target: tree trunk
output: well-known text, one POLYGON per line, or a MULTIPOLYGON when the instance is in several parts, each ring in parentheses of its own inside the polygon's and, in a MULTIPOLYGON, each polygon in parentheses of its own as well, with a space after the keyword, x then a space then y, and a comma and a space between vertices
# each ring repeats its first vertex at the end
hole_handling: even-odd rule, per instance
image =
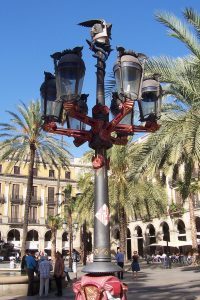
POLYGON ((34 144, 31 144, 30 147, 30 160, 28 172, 27 191, 25 203, 24 220, 22 230, 23 230, 22 239, 21 252, 21 256, 22 258, 25 254, 26 246, 26 242, 28 227, 29 213, 29 209, 31 201, 33 190, 33 171, 35 156, 35 151, 36 149, 34 144))
POLYGON ((54 265, 55 261, 56 247, 56 239, 57 229, 54 225, 51 229, 51 257, 54 265))
MULTIPOLYGON (((50 232, 52 232, 51 241, 51 257, 53 262, 55 262, 56 248, 57 229, 56 227, 50 232)), ((54 213, 55 217, 58 213, 58 205, 59 199, 60 183, 60 175, 61 169, 62 168, 58 167, 58 173, 57 182, 56 193, 56 197, 54 213)))
POLYGON ((87 255, 87 232, 86 228, 87 230, 86 219, 83 224, 82 238, 83 242, 83 265, 86 265, 87 255))
POLYGON ((125 207, 120 206, 119 209, 119 223, 120 239, 120 246, 121 250, 125 255, 126 258, 126 248, 127 232, 127 221, 126 214, 124 208, 125 207))
POLYGON ((197 251, 198 249, 197 236, 197 232, 195 219, 194 208, 192 197, 192 196, 190 193, 188 197, 189 205, 190 220, 191 232, 192 248, 192 249, 197 251))
POLYGON ((69 232, 69 268, 72 268, 72 257, 73 243, 73 239, 72 224, 72 217, 71 202, 71 195, 68 200, 68 216, 69 232))

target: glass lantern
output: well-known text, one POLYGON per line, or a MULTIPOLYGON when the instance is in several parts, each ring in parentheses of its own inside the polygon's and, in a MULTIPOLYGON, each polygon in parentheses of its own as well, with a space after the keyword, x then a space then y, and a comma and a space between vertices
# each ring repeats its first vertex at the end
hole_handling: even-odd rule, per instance
POLYGON ((43 83, 40 88, 41 100, 41 105, 42 115, 43 119, 48 119, 54 121, 59 122, 61 121, 62 109, 62 101, 56 99, 56 82, 55 77, 52 73, 44 72, 45 76, 45 79, 43 83))
POLYGON ((126 100, 126 98, 133 100, 134 100, 138 99, 139 95, 141 82, 143 71, 143 69, 142 64, 138 58, 138 56, 132 51, 123 51, 122 54, 119 54, 118 59, 113 69, 116 82, 117 90, 118 94, 123 96, 126 100))
POLYGON ((161 102, 162 90, 160 84, 158 80, 154 78, 147 78, 143 80, 142 91, 142 99, 138 101, 139 108, 140 112, 140 121, 143 122, 147 121, 154 122, 160 118, 161 114, 161 102))
POLYGON ((73 50, 67 52, 67 50, 66 50, 64 55, 62 56, 58 62, 56 72, 56 79, 57 93, 58 97, 64 101, 75 101, 80 98, 85 72, 85 65, 83 60, 82 59, 80 54, 74 53, 73 54, 73 50))

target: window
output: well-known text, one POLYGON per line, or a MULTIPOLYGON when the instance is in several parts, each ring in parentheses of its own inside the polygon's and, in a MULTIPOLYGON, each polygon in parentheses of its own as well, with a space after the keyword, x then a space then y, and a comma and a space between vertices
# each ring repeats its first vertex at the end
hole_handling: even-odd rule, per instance
POLYGON ((54 178, 55 177, 55 173, 54 170, 49 170, 49 176, 50 178, 54 178))
POLYGON ((37 168, 33 168, 33 176, 36 177, 38 176, 38 172, 37 168))
POLYGON ((12 191, 12 198, 15 199, 19 199, 19 184, 13 184, 12 191))
POLYGON ((50 205, 54 205, 54 187, 48 187, 48 204, 50 205))
POLYGON ((37 186, 33 186, 32 195, 32 199, 37 200, 37 186))
POLYGON ((54 208, 53 207, 49 207, 48 210, 48 216, 54 216, 54 208))
POLYGON ((175 196, 176 204, 181 204, 182 202, 182 200, 180 192, 177 190, 175 190, 175 196))
POLYGON ((37 219, 37 207, 33 206, 32 205, 29 209, 29 222, 32 221, 36 221, 37 219))
POLYGON ((0 173, 2 173, 2 165, 0 165, 0 173))
POLYGON ((14 174, 19 175, 20 173, 20 167, 18 166, 14 166, 14 174))
POLYGON ((11 217, 12 221, 13 219, 16 220, 19 218, 19 205, 11 205, 11 217))
POLYGON ((71 173, 68 171, 66 171, 65 174, 65 179, 70 179, 71 177, 71 173))

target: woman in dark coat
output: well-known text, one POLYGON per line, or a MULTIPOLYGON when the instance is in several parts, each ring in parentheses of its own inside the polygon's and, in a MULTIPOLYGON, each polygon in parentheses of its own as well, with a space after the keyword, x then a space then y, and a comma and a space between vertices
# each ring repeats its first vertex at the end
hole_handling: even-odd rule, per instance
POLYGON ((139 259, 139 255, 138 255, 137 251, 135 251, 133 252, 132 261, 132 266, 131 264, 133 274, 133 278, 137 278, 138 276, 138 271, 140 271, 139 259))

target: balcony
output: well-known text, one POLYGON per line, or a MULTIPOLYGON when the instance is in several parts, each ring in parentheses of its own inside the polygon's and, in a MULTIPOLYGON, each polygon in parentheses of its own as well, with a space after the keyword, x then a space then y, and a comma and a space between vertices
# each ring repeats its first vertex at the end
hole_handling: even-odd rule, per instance
POLYGON ((24 202, 23 197, 16 195, 12 196, 11 197, 11 203, 14 204, 23 204, 24 202))
POLYGON ((30 217, 28 223, 31 224, 39 224, 39 220, 37 219, 30 219, 30 217))
POLYGON ((5 196, 2 194, 0 194, 0 204, 4 204, 5 202, 5 196))
POLYGON ((55 200, 51 198, 46 198, 46 200, 47 206, 51 206, 54 207, 55 205, 55 200))
POLYGON ((32 197, 30 205, 35 205, 40 206, 42 204, 42 200, 41 199, 36 197, 32 197))
POLYGON ((8 223, 13 224, 21 224, 23 222, 21 218, 9 218, 8 223))

